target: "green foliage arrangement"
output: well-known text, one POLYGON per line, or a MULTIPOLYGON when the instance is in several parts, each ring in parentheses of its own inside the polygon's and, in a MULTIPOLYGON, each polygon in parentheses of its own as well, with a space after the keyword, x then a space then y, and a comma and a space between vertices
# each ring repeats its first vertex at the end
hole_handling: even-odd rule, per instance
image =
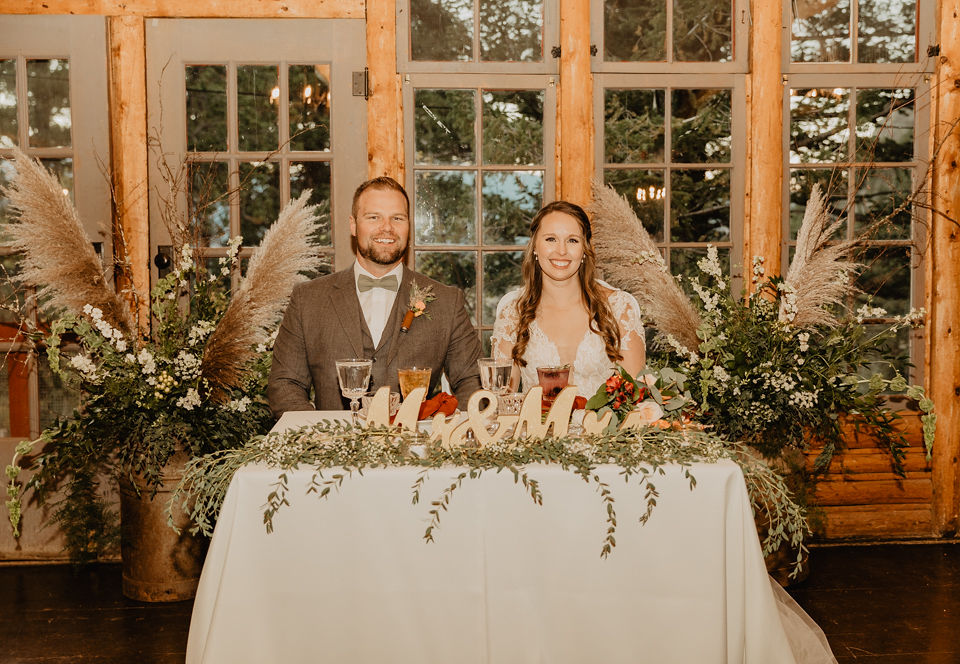
POLYGON ((290 504, 288 471, 306 466, 314 470, 307 492, 323 499, 339 489, 346 480, 372 467, 405 466, 423 469, 410 491, 413 504, 422 502, 421 489, 430 472, 452 468, 457 474, 440 495, 429 501, 424 539, 429 542, 437 536, 441 514, 449 513, 453 496, 463 483, 487 472, 509 472, 534 502, 541 505, 542 494, 532 471, 539 464, 556 464, 596 486, 607 527, 599 555, 609 556, 616 544, 617 517, 612 487, 595 472, 600 464, 619 466, 624 481, 637 483, 645 490, 646 510, 640 518, 641 525, 649 519, 658 501, 656 479, 664 475, 667 464, 680 464, 692 490, 697 484, 690 467, 695 462, 713 463, 727 458, 739 464, 756 514, 765 518, 761 544, 765 555, 787 544, 798 553, 793 572, 797 572, 806 549, 803 543, 808 531, 803 509, 794 502, 781 477, 745 446, 729 443, 708 432, 697 430, 665 430, 654 427, 606 432, 600 435, 535 438, 508 438, 483 447, 444 447, 428 444, 426 434, 386 428, 354 428, 341 422, 323 422, 299 429, 257 437, 244 447, 211 453, 191 461, 169 507, 171 511, 180 503, 193 519, 192 531, 210 534, 234 473, 247 464, 267 464, 278 469, 278 479, 265 501, 264 522, 268 533, 273 527, 273 518, 282 507, 290 504))

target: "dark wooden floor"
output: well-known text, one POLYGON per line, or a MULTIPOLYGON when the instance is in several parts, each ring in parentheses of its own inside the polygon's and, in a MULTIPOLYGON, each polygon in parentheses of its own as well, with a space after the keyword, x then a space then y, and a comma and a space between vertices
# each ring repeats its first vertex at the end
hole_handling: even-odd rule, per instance
MULTIPOLYGON (((960 663, 960 544, 930 544, 826 547, 813 549, 810 578, 789 591, 823 628, 841 664, 935 664, 960 663)), ((0 664, 55 662, 86 664, 165 664, 183 661, 192 603, 145 604, 121 597, 119 565, 99 565, 77 571, 69 566, 0 566, 0 664)))

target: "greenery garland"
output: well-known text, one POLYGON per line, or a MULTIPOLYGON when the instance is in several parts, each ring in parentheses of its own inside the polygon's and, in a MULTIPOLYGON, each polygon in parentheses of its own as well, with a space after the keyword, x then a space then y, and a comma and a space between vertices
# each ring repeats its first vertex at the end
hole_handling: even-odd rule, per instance
POLYGON ((461 469, 453 480, 429 505, 429 522, 422 537, 428 542, 433 541, 442 513, 449 510, 453 495, 465 480, 476 479, 486 472, 508 472, 536 504, 542 504, 539 482, 528 473, 529 466, 552 463, 581 477, 585 482, 595 484, 605 511, 607 528, 600 554, 606 558, 616 545, 617 518, 613 493, 597 472, 597 465, 608 464, 619 466, 625 481, 636 480, 644 490, 646 509, 639 519, 641 526, 651 517, 659 496, 654 480, 665 475, 665 465, 681 465, 692 490, 697 484, 690 467, 695 462, 713 463, 725 458, 736 462, 741 468, 758 523, 763 524, 762 547, 767 556, 786 544, 796 555, 791 576, 798 574, 806 550, 804 539, 809 531, 803 509, 796 503, 782 478, 745 445, 728 443, 702 430, 646 428, 607 432, 599 435, 504 439, 483 447, 457 447, 450 449, 428 443, 426 434, 387 428, 355 428, 346 423, 325 421, 298 429, 256 437, 243 448, 218 451, 190 461, 168 507, 168 517, 177 505, 189 513, 194 524, 190 531, 211 535, 228 487, 236 471, 247 464, 264 464, 279 469, 278 477, 266 498, 263 518, 267 532, 272 532, 274 515, 289 503, 289 471, 304 467, 314 468, 307 492, 324 500, 332 491, 339 491, 345 480, 373 467, 406 466, 422 469, 411 489, 413 504, 421 503, 421 491, 430 471, 448 466, 461 469))

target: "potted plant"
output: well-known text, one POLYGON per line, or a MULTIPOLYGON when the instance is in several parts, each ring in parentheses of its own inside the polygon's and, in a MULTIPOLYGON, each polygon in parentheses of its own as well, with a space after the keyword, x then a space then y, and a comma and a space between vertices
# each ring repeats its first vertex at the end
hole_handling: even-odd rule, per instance
POLYGON ((311 242, 316 206, 306 205, 310 191, 286 206, 250 260, 244 277, 232 291, 230 273, 239 268, 239 236, 231 241, 226 255, 213 264, 198 258, 193 250, 195 223, 171 216, 174 259, 171 271, 157 282, 150 294, 151 321, 137 321, 126 301, 110 286, 74 209, 53 176, 19 150, 15 153, 16 177, 5 192, 15 215, 7 230, 22 258, 15 286, 32 286, 54 320, 48 330, 25 330, 27 337, 44 346, 52 371, 78 390, 79 404, 72 414, 47 427, 37 440, 21 443, 8 470, 9 517, 17 535, 23 501, 30 493, 39 504, 55 499, 53 518, 64 533, 73 559, 92 559, 105 550, 116 530, 116 516, 103 497, 105 480, 120 480, 124 594, 143 600, 176 599, 192 596, 200 570, 194 553, 203 546, 166 527, 165 503, 188 458, 241 445, 270 426, 271 418, 263 396, 270 355, 271 336, 294 285, 317 267, 320 259, 311 242), (23 486, 17 481, 21 470, 33 471, 23 486))

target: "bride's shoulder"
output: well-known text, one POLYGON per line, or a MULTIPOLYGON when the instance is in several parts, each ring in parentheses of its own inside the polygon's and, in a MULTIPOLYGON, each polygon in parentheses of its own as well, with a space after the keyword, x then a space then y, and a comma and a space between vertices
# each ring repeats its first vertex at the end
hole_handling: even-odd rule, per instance
POLYGON ((502 296, 497 306, 498 314, 509 306, 515 306, 522 294, 523 290, 521 287, 508 292, 502 296))
POLYGON ((601 291, 605 296, 612 307, 623 308, 632 307, 639 307, 638 303, 635 297, 627 291, 615 287, 602 280, 597 279, 597 283, 600 287, 601 291))

